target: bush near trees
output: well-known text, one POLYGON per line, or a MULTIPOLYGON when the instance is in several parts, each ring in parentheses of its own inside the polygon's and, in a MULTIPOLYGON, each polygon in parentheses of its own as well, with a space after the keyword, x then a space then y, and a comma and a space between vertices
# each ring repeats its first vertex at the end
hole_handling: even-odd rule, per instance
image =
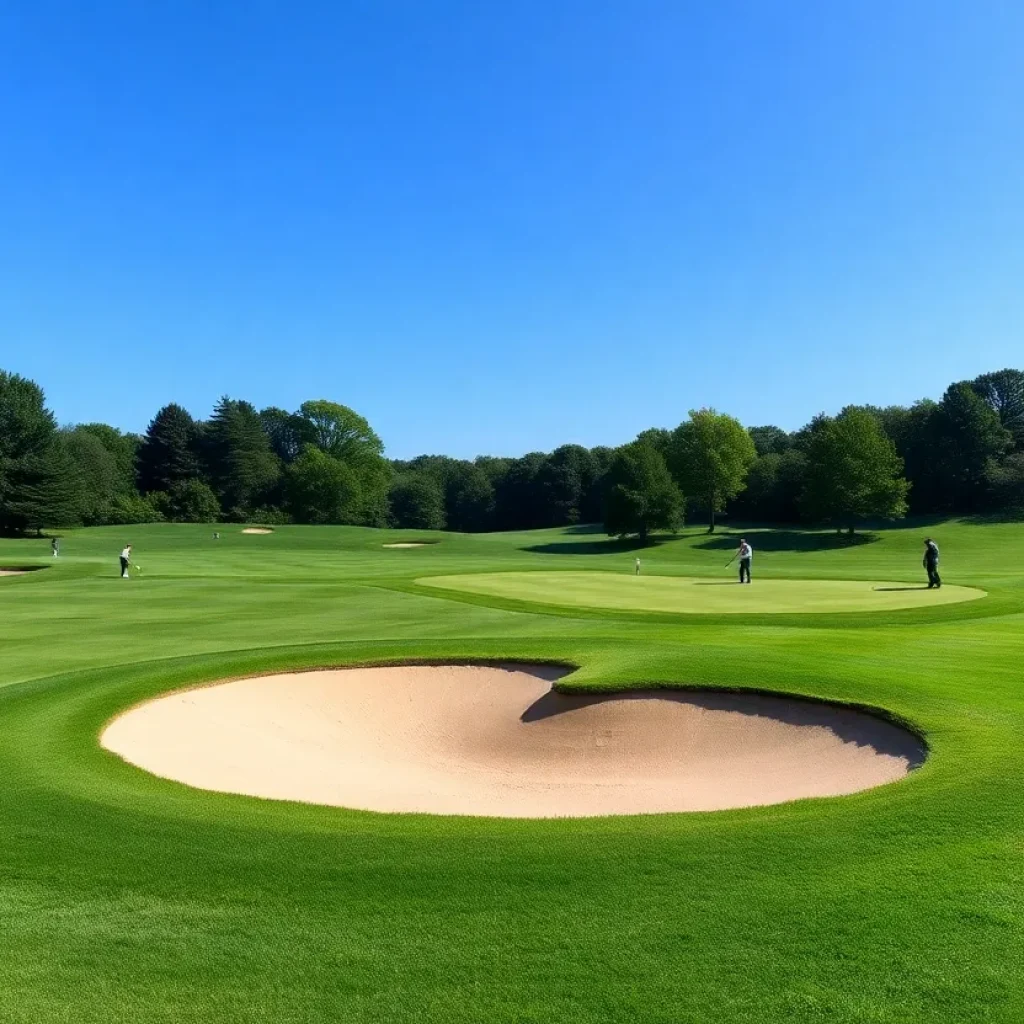
POLYGON ((0 532, 23 533, 68 526, 173 521, 204 522, 327 523, 468 531, 518 530, 602 523, 615 535, 645 536, 682 520, 681 492, 712 529, 718 515, 772 523, 830 523, 848 528, 869 519, 897 517, 903 513, 996 516, 1024 516, 1024 370, 1004 369, 950 385, 938 400, 925 398, 909 406, 850 406, 834 417, 822 415, 792 433, 772 424, 745 428, 732 417, 704 408, 672 430, 653 426, 619 449, 570 444, 513 458, 482 456, 468 461, 435 454, 389 462, 381 438, 357 411, 326 399, 307 400, 294 412, 272 406, 259 410, 242 399, 223 397, 205 422, 172 402, 158 411, 142 437, 99 422, 59 428, 38 383, 0 370, 0 532))

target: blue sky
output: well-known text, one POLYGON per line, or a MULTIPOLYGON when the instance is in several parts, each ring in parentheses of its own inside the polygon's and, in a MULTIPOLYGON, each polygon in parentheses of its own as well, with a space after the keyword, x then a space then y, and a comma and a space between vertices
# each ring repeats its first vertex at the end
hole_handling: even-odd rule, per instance
POLYGON ((908 402, 983 371, 1024 363, 1024 4, 977 1, 693 2, 681 0, 523 0, 506 4, 438 0, 42 2, 0 5, 0 366, 38 379, 61 422, 100 420, 141 431, 159 406, 173 399, 203 417, 221 394, 294 409, 304 398, 330 397, 366 414, 396 458, 422 452, 515 454, 565 443, 619 444, 650 425, 675 426, 693 406, 713 405, 748 423, 793 427, 850 402, 908 402))

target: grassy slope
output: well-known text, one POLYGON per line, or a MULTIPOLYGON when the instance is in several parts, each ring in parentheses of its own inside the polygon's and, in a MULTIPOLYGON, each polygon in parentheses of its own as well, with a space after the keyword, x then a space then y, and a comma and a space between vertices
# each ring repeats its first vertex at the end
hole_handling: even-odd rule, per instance
MULTIPOLYGON (((635 552, 584 532, 458 537, 421 550, 383 551, 380 544, 402 537, 358 530, 288 528, 262 538, 187 526, 84 531, 66 536, 57 568, 0 582, 0 1016, 5 1022, 406 1021, 899 1022, 1018 1021, 1024 1014, 1021 878, 1024 588, 1013 573, 1024 547, 1020 526, 929 525, 942 546, 947 579, 988 589, 991 598, 931 612, 833 616, 814 628, 736 616, 694 625, 642 615, 552 615, 429 596, 411 584, 419 576, 526 569, 628 569, 635 552), (566 659, 582 666, 571 684, 610 687, 651 682, 779 688, 885 706, 922 726, 934 751, 926 767, 904 783, 852 797, 727 813, 559 822, 480 821, 362 814, 201 793, 146 776, 98 750, 94 735, 109 716, 132 701, 182 683, 274 668, 392 658, 499 657, 566 659), (129 538, 143 578, 117 580, 116 553, 129 538)), ((907 528, 880 533, 877 541, 834 550, 825 535, 754 533, 761 574, 917 581, 921 531, 907 528)), ((645 573, 718 575, 733 541, 694 533, 643 552, 645 573)), ((46 541, 0 542, 0 566, 49 562, 46 541)))

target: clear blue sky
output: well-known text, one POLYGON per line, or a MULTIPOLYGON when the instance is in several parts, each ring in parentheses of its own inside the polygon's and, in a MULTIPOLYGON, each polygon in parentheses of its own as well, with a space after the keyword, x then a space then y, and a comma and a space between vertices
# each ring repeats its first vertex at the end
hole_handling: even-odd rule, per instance
POLYGON ((294 409, 304 398, 331 397, 368 416, 395 458, 422 452, 518 454, 570 442, 620 444, 650 425, 675 426, 692 406, 712 405, 745 421, 794 427, 849 402, 908 402, 983 371, 1024 362, 1024 4, 981 0, 778 0, 518 0, 508 3, 403 0, 38 2, 0 5, 0 366, 38 379, 61 422, 100 420, 138 431, 167 400, 205 417, 220 394, 294 409))

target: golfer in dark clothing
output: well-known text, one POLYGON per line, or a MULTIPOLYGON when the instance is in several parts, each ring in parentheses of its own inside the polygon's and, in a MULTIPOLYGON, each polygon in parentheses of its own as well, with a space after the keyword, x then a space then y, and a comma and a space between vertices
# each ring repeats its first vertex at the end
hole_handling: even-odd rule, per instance
POLYGON ((942 583, 938 570, 939 556, 939 550, 933 539, 929 538, 925 540, 925 551, 923 563, 928 575, 928 589, 937 588, 941 587, 942 583))
POLYGON ((744 539, 741 540, 738 552, 739 560, 739 582, 749 584, 751 580, 752 546, 744 539))

